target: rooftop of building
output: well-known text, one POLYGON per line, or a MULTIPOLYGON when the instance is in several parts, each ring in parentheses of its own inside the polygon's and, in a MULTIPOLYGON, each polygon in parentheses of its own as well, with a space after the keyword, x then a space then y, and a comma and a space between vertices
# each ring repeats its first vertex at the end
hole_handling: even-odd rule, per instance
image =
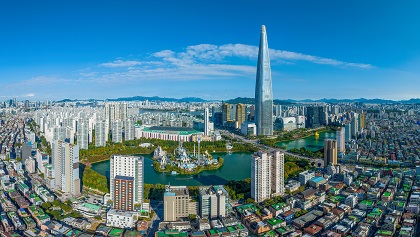
POLYGON ((164 196, 185 196, 189 195, 189 192, 187 187, 185 186, 168 186, 164 189, 166 189, 164 196))

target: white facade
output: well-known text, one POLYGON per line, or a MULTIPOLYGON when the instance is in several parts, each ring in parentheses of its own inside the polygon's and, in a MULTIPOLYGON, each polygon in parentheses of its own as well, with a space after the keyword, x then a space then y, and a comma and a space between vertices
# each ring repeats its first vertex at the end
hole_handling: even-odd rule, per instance
POLYGON ((122 121, 118 120, 112 122, 112 142, 117 143, 121 143, 122 141, 122 129, 123 125, 122 121))
POLYGON ((339 154, 340 153, 345 151, 345 130, 344 128, 340 128, 340 129, 336 131, 337 146, 339 154))
POLYGON ((251 197, 257 202, 261 202, 273 196, 284 195, 284 154, 277 151, 272 152, 274 153, 269 153, 259 152, 255 153, 251 161, 251 197))
POLYGON ((139 204, 143 202, 143 195, 144 173, 144 158, 142 157, 133 156, 113 155, 110 160, 110 192, 111 200, 114 196, 114 184, 116 176, 123 176, 130 177, 134 178, 133 196, 133 200, 134 204, 139 204))
POLYGON ((55 188, 67 193, 75 195, 79 195, 80 193, 79 162, 79 149, 78 145, 74 145, 67 142, 59 141, 53 141, 52 148, 52 164, 54 172, 55 188))
POLYGON ((89 135, 89 125, 87 120, 82 119, 82 120, 79 121, 77 135, 77 143, 80 149, 88 149, 89 135))
POLYGON ((107 212, 107 216, 106 225, 118 228, 131 228, 135 227, 136 220, 135 216, 137 215, 134 212, 122 211, 112 209, 107 212))
POLYGON ((210 132, 209 131, 209 109, 207 108, 205 108, 204 113, 204 135, 207 136, 208 136, 210 132))
POLYGON ((133 120, 129 119, 125 121, 124 137, 126 141, 133 140, 135 139, 135 125, 133 120))
POLYGON ((243 122, 241 125, 241 133, 245 135, 256 135, 256 127, 255 123, 251 122, 243 122))
POLYGON ((25 168, 27 172, 31 174, 31 173, 35 173, 36 171, 36 163, 34 158, 30 157, 28 157, 25 161, 25 168))
POLYGON ((97 121, 95 127, 95 146, 98 147, 102 147, 106 145, 106 135, 107 137, 105 122, 103 121, 97 121))
POLYGON ((298 178, 299 176, 299 182, 302 184, 300 185, 305 185, 309 180, 315 177, 315 173, 313 172, 306 171, 299 173, 298 178))

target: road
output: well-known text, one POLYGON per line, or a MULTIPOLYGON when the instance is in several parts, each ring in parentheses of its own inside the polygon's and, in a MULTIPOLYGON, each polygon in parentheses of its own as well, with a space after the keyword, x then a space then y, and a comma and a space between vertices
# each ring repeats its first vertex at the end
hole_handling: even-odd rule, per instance
POLYGON ((153 211, 155 212, 149 224, 149 230, 147 236, 149 237, 153 237, 155 232, 159 231, 158 230, 159 224, 162 220, 163 222, 163 201, 154 201, 152 199, 150 204, 153 211))
MULTIPOLYGON (((258 147, 263 150, 269 150, 274 149, 273 147, 268 146, 261 144, 258 141, 260 140, 251 140, 244 137, 230 132, 226 130, 220 130, 221 134, 226 135, 232 138, 234 138, 240 140, 245 143, 249 143, 254 145, 258 147)), ((296 158, 309 160, 311 161, 315 161, 318 163, 322 163, 323 166, 323 160, 321 159, 317 159, 309 157, 298 155, 279 148, 275 148, 277 150, 278 150, 286 154, 296 158)))

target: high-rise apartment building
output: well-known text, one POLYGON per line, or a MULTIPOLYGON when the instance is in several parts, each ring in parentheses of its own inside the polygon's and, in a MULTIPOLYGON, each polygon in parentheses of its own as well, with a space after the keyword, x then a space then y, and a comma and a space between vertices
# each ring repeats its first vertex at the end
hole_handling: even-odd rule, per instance
POLYGON ((229 196, 227 191, 222 184, 217 186, 204 186, 199 188, 199 202, 200 216, 203 218, 210 218, 225 217, 229 212, 230 207, 229 200, 229 196))
POLYGON ((255 153, 252 158, 251 163, 251 197, 257 202, 261 202, 273 196, 284 195, 284 154, 278 151, 274 151, 269 153, 260 151, 255 153))
POLYGON ((118 120, 114 121, 113 120, 111 128, 112 132, 111 134, 112 136, 112 142, 117 143, 121 143, 122 141, 122 129, 123 125, 122 121, 118 120))
POLYGON ((339 128, 336 132, 336 136, 337 142, 338 152, 344 152, 345 150, 345 128, 339 128))
POLYGON ((79 122, 78 126, 77 137, 77 143, 80 149, 88 149, 89 135, 89 123, 87 119, 81 119, 79 122))
POLYGON ((335 140, 329 139, 325 139, 324 142, 324 166, 326 167, 331 164, 332 165, 337 165, 337 141, 335 140))
POLYGON ((75 145, 59 140, 53 140, 52 147, 52 165, 54 172, 55 188, 58 190, 75 195, 79 195, 81 187, 80 185, 79 170, 79 146, 75 145))
POLYGON ((106 103, 105 106, 105 119, 107 122, 107 127, 108 129, 111 128, 112 124, 113 121, 117 120, 124 121, 127 119, 128 115, 128 108, 126 103, 106 103))
POLYGON ((236 127, 240 129, 242 124, 246 119, 246 106, 244 104, 240 103, 239 102, 236 106, 236 119, 237 125, 236 127))
POLYGON ((116 155, 112 155, 110 161, 110 196, 113 203, 113 208, 120 210, 133 211, 135 204, 142 204, 143 200, 144 167, 144 161, 143 157, 134 156, 116 155))
POLYGON ((346 124, 345 125, 345 142, 350 142, 351 138, 351 125, 352 124, 348 123, 346 124))
POLYGON ((357 132, 359 131, 358 126, 359 125, 358 118, 358 114, 355 113, 352 118, 351 121, 351 136, 355 138, 357 138, 357 132))
POLYGON ((95 128, 95 146, 98 147, 102 147, 106 145, 106 126, 105 121, 98 120, 96 123, 95 128))
POLYGON ((124 137, 126 141, 133 140, 135 139, 135 125, 133 120, 131 119, 127 119, 125 122, 124 133, 124 137))
POLYGON ((165 187, 164 200, 164 221, 176 221, 180 218, 185 218, 189 216, 189 192, 187 186, 172 186, 168 185, 165 187))
POLYGON ((207 108, 205 108, 204 113, 204 135, 207 136, 210 134, 209 129, 209 109, 207 108))
POLYGON ((255 96, 255 122, 257 129, 257 135, 273 135, 273 102, 272 83, 269 52, 266 30, 265 26, 263 25, 261 30, 257 69, 256 79, 255 96))

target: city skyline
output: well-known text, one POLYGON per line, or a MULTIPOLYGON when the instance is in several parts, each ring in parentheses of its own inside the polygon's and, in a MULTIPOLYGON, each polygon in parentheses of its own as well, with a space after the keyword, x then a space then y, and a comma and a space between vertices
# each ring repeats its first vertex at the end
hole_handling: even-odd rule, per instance
POLYGON ((355 1, 350 3, 325 2, 321 4, 304 1, 289 3, 285 2, 265 1, 261 4, 241 2, 239 11, 235 2, 226 3, 218 2, 209 5, 166 2, 169 10, 159 8, 161 4, 132 2, 116 3, 83 3, 75 1, 70 4, 62 3, 28 3, 26 8, 12 2, 6 3, 0 11, 0 20, 5 23, 2 30, 5 36, 0 41, 0 81, 2 85, 0 101, 16 97, 20 100, 95 99, 115 98, 139 95, 169 97, 198 97, 209 100, 219 100, 240 97, 253 97, 254 83, 258 50, 256 33, 263 23, 270 29, 270 51, 273 75, 273 92, 277 99, 362 98, 378 98, 400 100, 420 97, 414 86, 418 73, 420 35, 413 30, 418 28, 420 21, 415 15, 420 5, 417 1, 412 4, 355 1), (309 6, 301 9, 302 2, 309 6))

